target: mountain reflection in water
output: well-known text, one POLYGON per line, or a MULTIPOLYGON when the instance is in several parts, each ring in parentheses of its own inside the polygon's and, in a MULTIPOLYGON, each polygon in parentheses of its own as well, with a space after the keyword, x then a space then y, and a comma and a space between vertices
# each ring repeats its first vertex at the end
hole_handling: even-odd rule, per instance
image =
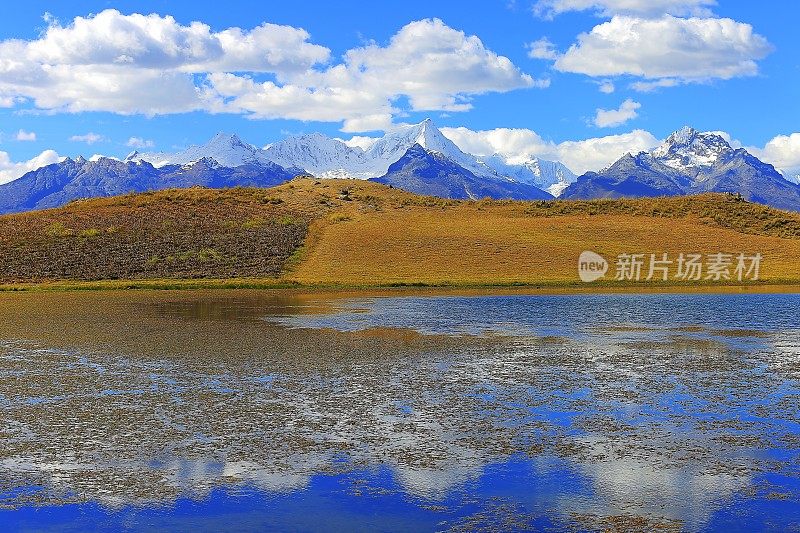
POLYGON ((354 297, 239 291, 193 293, 59 293, 0 295, 0 406, 3 419, 0 429, 0 520, 24 528, 99 527, 216 529, 235 518, 244 528, 421 530, 667 528, 687 529, 786 528, 800 525, 800 394, 800 297, 793 295, 722 295, 428 296, 354 297))

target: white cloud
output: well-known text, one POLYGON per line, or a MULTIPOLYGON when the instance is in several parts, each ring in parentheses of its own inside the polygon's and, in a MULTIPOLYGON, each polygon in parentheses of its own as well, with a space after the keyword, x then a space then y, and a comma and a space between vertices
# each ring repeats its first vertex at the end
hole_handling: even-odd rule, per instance
POLYGON ((610 165, 626 153, 636 153, 653 149, 660 144, 659 140, 647 131, 638 129, 625 134, 594 138, 578 141, 566 141, 558 145, 559 160, 575 172, 580 173, 592 170, 596 171, 610 165))
POLYGON ((361 48, 351 49, 345 54, 343 63, 321 71, 311 70, 291 78, 291 84, 281 86, 271 81, 257 82, 246 76, 227 73, 209 75, 211 86, 226 100, 225 107, 247 113, 256 118, 271 118, 282 117, 307 120, 344 121, 343 131, 364 131, 388 128, 399 110, 393 106, 398 96, 407 96, 412 111, 465 111, 471 109, 470 96, 480 94, 506 91, 526 87, 543 87, 549 85, 549 80, 536 80, 520 71, 510 60, 485 48, 479 38, 451 28, 438 19, 428 19, 410 23, 402 28, 384 48, 374 43, 361 48))
POLYGON ((642 92, 646 93, 655 91, 660 88, 673 87, 682 83, 678 80, 670 78, 664 78, 653 81, 638 81, 631 84, 630 88, 638 92, 642 92))
POLYGON ((140 137, 130 137, 126 143, 126 146, 138 149, 147 148, 151 148, 154 146, 154 142, 151 140, 147 140, 140 137))
POLYGON ((229 28, 220 32, 212 32, 208 25, 198 22, 182 25, 169 16, 131 14, 125 15, 110 9, 93 16, 77 17, 66 27, 49 18, 49 27, 39 39, 31 41, 9 40, 0 42, 0 104, 31 99, 37 108, 64 112, 109 111, 114 113, 155 115, 200 110, 215 111, 219 106, 219 97, 208 90, 205 73, 222 70, 267 73, 280 77, 303 71, 329 59, 330 50, 308 42, 309 34, 302 29, 265 23, 251 30, 229 28))
POLYGON ((85 143, 91 145, 97 142, 105 140, 105 139, 102 135, 91 132, 83 135, 74 135, 69 138, 69 141, 76 142, 80 142, 85 143))
POLYGON ((470 109, 472 96, 529 87, 547 87, 549 79, 537 80, 519 70, 510 60, 486 48, 478 37, 465 34, 434 18, 412 22, 400 29, 385 46, 374 43, 347 51, 340 63, 330 65, 330 49, 309 42, 310 36, 304 29, 265 23, 251 30, 230 28, 217 32, 199 21, 182 26, 169 16, 130 14, 108 9, 96 15, 75 18, 68 26, 48 18, 49 26, 37 40, 0 40, 0 106, 28 99, 39 109, 60 112, 108 111, 116 113, 153 115, 194 111, 242 113, 251 118, 283 118, 343 122, 345 131, 361 131, 384 128, 405 111, 464 111, 470 109), (410 109, 398 109, 401 96, 407 97, 410 109))
POLYGON ((37 156, 27 161, 19 162, 13 162, 7 152, 0 151, 0 184, 12 181, 20 177, 28 172, 47 165, 59 162, 64 159, 52 150, 46 150, 37 156))
POLYGON ((737 149, 743 146, 741 142, 737 139, 735 139, 728 133, 724 131, 718 130, 713 130, 708 132, 719 136, 723 138, 732 148, 737 149))
POLYGON ((591 170, 598 170, 609 165, 626 153, 636 153, 657 147, 660 141, 647 131, 637 130, 624 134, 557 143, 545 140, 534 131, 527 129, 498 128, 491 130, 474 131, 466 128, 442 128, 442 132, 464 151, 481 156, 501 154, 513 162, 519 163, 533 156, 555 161, 560 161, 578 175, 591 170))
POLYGON ((595 117, 593 121, 594 125, 602 128, 619 126, 638 116, 637 110, 641 107, 641 104, 630 99, 626 99, 617 109, 605 110, 607 109, 597 109, 595 117))
POLYGON ((689 81, 700 81, 756 75, 758 71, 757 61, 769 53, 773 48, 764 37, 753 32, 752 26, 725 18, 679 18, 666 15, 657 19, 643 19, 625 16, 615 16, 609 21, 596 26, 590 32, 579 35, 577 42, 554 62, 557 70, 596 76, 630 75, 650 79, 668 78, 689 81))
POLYGON ((354 148, 360 148, 365 151, 369 149, 379 138, 364 136, 354 136, 349 139, 339 139, 347 145, 354 148))
POLYGON ((345 130, 354 131, 362 131, 386 126, 391 123, 393 110, 389 100, 365 89, 338 87, 323 87, 317 88, 294 85, 280 86, 270 81, 259 83, 247 77, 227 73, 223 74, 210 74, 209 79, 215 91, 228 100, 223 108, 231 111, 246 113, 253 118, 288 118, 306 121, 316 120, 333 122, 345 120, 345 130), (354 127, 348 127, 348 121, 352 121, 354 127))
POLYGON ((557 59, 558 55, 552 42, 548 38, 544 37, 530 43, 526 46, 528 50, 528 56, 532 58, 553 60, 557 59))
POLYGON ((793 133, 789 135, 779 135, 767 142, 763 148, 750 147, 746 148, 760 159, 773 165, 784 173, 784 175, 796 182, 800 183, 800 133, 793 133))
POLYGON ((35 132, 28 132, 22 129, 20 129, 15 135, 15 140, 20 141, 36 141, 37 136, 35 132))
POLYGON ((506 157, 526 159, 532 156, 545 157, 541 154, 552 154, 555 144, 546 141, 532 130, 520 128, 498 128, 490 130, 475 131, 464 127, 450 128, 441 128, 442 133, 464 151, 475 155, 484 156, 500 154, 506 157))
MULTIPOLYGON (((506 57, 500 56, 486 48, 479 38, 451 28, 438 19, 427 19, 406 24, 392 39, 387 47, 373 45, 348 51, 346 55, 346 70, 354 82, 366 84, 385 94, 402 94, 410 97, 413 110, 435 110, 456 111, 471 108, 464 98, 465 95, 508 90, 532 86, 536 83, 530 76, 523 73, 506 57)), ((329 77, 335 78, 345 73, 334 72, 329 77)))
POLYGON ((27 57, 43 65, 115 65, 164 70, 176 69, 185 72, 232 71, 266 72, 284 74, 306 70, 315 64, 327 61, 331 50, 308 42, 309 35, 304 29, 265 23, 251 30, 244 30, 235 27, 214 33, 207 24, 199 22, 181 25, 170 16, 132 14, 124 15, 112 8, 93 16, 77 17, 66 27, 53 20, 42 38, 27 44, 27 57))
POLYGON ((604 80, 598 84, 599 91, 605 94, 611 94, 615 92, 615 86, 613 82, 609 80, 604 80))
POLYGON ((545 18, 551 18, 559 14, 571 11, 579 11, 592 10, 603 16, 612 16, 616 14, 628 14, 646 16, 658 16, 663 14, 705 16, 710 15, 710 7, 717 5, 716 0, 538 0, 533 7, 534 13, 545 18))

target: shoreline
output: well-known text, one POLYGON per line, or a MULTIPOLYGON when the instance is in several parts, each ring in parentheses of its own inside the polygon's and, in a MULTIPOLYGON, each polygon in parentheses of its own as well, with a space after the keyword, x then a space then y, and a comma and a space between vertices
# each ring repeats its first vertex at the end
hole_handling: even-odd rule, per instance
POLYGON ((719 283, 623 282, 605 281, 586 283, 578 282, 548 281, 524 283, 462 283, 456 282, 434 283, 401 282, 388 284, 299 284, 276 279, 254 279, 248 278, 226 279, 199 279, 110 280, 88 281, 73 281, 67 280, 31 283, 12 283, 0 284, 0 293, 64 292, 85 291, 155 291, 254 290, 330 294, 372 294, 376 295, 417 294, 423 293, 465 295, 503 294, 538 295, 603 294, 700 294, 777 293, 800 294, 800 280, 780 280, 743 283, 719 283))

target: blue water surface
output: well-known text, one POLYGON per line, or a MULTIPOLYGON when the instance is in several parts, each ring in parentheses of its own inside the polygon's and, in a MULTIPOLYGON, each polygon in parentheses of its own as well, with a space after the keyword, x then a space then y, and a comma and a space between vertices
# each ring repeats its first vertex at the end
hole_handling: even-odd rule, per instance
MULTIPOLYGON (((432 335, 470 335, 479 340, 470 351, 451 348, 393 359, 345 361, 290 371, 267 364, 216 368, 213 374, 172 362, 155 373, 150 365, 128 388, 104 382, 126 371, 119 360, 100 360, 99 356, 64 352, 64 361, 79 359, 97 392, 91 402, 134 402, 142 412, 159 412, 190 442, 133 466, 148 474, 163 472, 164 480, 179 488, 177 497, 160 497, 157 485, 151 499, 106 498, 101 485, 64 502, 50 501, 53 482, 39 457, 14 456, 0 463, 0 473, 35 472, 43 485, 17 485, 0 477, 0 531, 538 531, 650 530, 660 525, 690 531, 786 531, 800 528, 800 296, 783 294, 597 295, 568 296, 408 296, 337 300, 331 313, 263 316, 264 323, 286 326, 309 334, 322 329, 350 332, 389 327, 432 335), (233 411, 244 409, 254 425, 220 433, 178 413, 191 409, 193 390, 215 397, 233 411), (271 472, 295 481, 280 489, 257 483, 258 475, 234 479, 225 474, 233 444, 246 438, 254 441, 271 472), (257 429, 274 423, 265 406, 277 405, 287 420, 261 432, 257 429), (299 439, 307 443, 297 449, 285 444, 299 439)), ((19 399, 0 391, 10 429, 24 424, 24 418, 10 416, 23 409, 59 409, 69 395, 19 399)), ((13 358, 34 357, 24 348, 13 348, 13 358)), ((132 443, 120 442, 118 453, 127 454, 132 443)), ((120 468, 107 460, 96 468, 120 468)))

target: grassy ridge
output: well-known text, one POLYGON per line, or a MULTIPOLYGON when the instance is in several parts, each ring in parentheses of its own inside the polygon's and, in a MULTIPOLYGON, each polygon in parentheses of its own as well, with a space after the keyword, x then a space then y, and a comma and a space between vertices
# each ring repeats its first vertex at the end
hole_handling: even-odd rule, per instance
POLYGON ((732 229, 738 232, 756 235, 764 235, 788 238, 800 238, 800 216, 771 208, 761 204, 747 202, 735 196, 716 194, 704 194, 687 197, 673 197, 626 199, 601 199, 582 201, 535 202, 525 209, 529 216, 546 216, 583 215, 589 216, 606 215, 627 215, 641 217, 664 218, 686 218, 714 227, 732 229))
POLYGON ((90 285, 94 288, 152 286, 170 288, 201 286, 284 287, 298 284, 336 286, 439 285, 464 286, 537 284, 547 286, 575 284, 577 255, 586 248, 613 258, 617 253, 700 252, 761 252, 764 256, 763 278, 771 282, 800 283, 800 216, 722 195, 651 199, 535 202, 497 201, 458 201, 418 196, 373 183, 336 180, 297 179, 273 189, 182 189, 75 202, 64 208, 0 217, 0 282, 7 290, 25 283, 120 280, 90 285))
POLYGON ((424 209, 409 209, 368 214, 348 222, 326 227, 315 239, 316 244, 306 252, 306 258, 287 278, 302 283, 334 283, 357 284, 366 279, 377 285, 404 283, 435 284, 533 284, 545 282, 569 283, 577 281, 577 258, 584 249, 598 252, 610 261, 622 253, 669 254, 674 260, 678 253, 761 253, 763 257, 761 278, 768 281, 797 280, 800 261, 800 240, 742 233, 726 228, 710 227, 692 219, 651 218, 627 215, 568 215, 556 217, 530 217, 500 209, 483 208, 481 213, 459 208, 442 214, 424 209))

